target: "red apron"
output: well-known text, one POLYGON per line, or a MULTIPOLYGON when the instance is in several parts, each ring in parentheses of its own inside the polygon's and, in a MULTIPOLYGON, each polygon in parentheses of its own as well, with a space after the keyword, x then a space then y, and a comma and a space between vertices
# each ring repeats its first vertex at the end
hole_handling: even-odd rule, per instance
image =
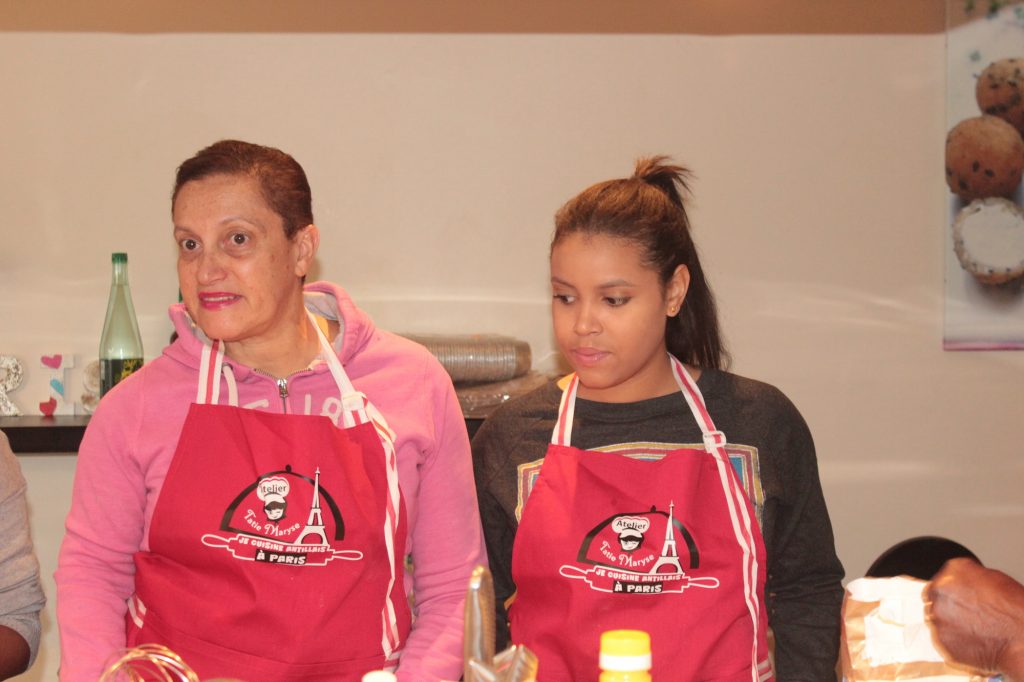
POLYGON ((357 680, 369 670, 393 669, 410 627, 410 614, 403 584, 406 520, 398 484, 394 437, 366 396, 356 391, 321 332, 321 346, 340 391, 341 425, 324 416, 276 414, 238 408, 232 369, 224 364, 219 342, 204 348, 197 403, 191 406, 155 508, 149 532, 150 551, 136 553, 136 594, 128 601, 127 645, 157 642, 178 653, 202 678, 229 677, 255 682, 357 680), (217 405, 223 373, 231 405, 217 405))
POLYGON ((524 507, 513 550, 512 575, 518 591, 509 611, 512 642, 525 645, 539 655, 539 681, 566 682, 598 679, 599 634, 611 629, 641 629, 652 635, 653 680, 710 680, 761 682, 772 678, 766 639, 766 613, 764 603, 765 549, 752 509, 724 450, 725 435, 715 429, 696 385, 676 359, 671 359, 678 384, 704 435, 705 450, 679 449, 654 462, 608 453, 585 451, 569 446, 578 379, 574 376, 562 397, 558 421, 538 477, 524 507))

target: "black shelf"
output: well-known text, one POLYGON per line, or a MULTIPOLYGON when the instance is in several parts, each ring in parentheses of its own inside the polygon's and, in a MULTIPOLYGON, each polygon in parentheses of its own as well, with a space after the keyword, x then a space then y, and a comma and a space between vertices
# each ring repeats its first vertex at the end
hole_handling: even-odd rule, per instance
MULTIPOLYGON (((5 433, 15 454, 19 455, 36 454, 76 454, 89 419, 88 415, 70 416, 36 416, 0 417, 0 430, 5 433)), ((482 423, 483 418, 466 418, 466 425, 471 438, 482 423)))
POLYGON ((15 454, 73 454, 77 451, 89 419, 88 415, 58 415, 53 417, 35 416, 0 417, 0 430, 6 435, 15 454))

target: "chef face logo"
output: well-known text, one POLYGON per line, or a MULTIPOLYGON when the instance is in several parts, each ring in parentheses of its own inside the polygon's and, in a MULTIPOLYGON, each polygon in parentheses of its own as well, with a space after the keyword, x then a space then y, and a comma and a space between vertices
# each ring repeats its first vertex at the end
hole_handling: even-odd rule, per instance
POLYGON ((602 521, 588 533, 581 544, 576 563, 563 565, 559 573, 566 578, 583 580, 596 591, 626 594, 654 594, 679 593, 690 587, 717 588, 720 582, 716 577, 690 575, 699 569, 700 557, 696 543, 687 529, 674 515, 674 502, 670 502, 668 514, 653 507, 648 512, 616 514, 602 521))
POLYGON ((344 548, 345 526, 339 507, 331 495, 318 467, 312 477, 293 472, 289 465, 285 470, 264 474, 242 490, 226 508, 218 532, 205 534, 201 539, 205 546, 227 550, 236 559, 290 566, 311 566, 324 565, 334 559, 357 560, 362 559, 362 552, 357 549, 344 548))
POLYGON ((263 501, 263 511, 269 521, 278 522, 284 518, 287 507, 287 497, 290 491, 290 485, 284 477, 274 476, 261 480, 257 486, 257 498, 263 501))
POLYGON ((618 539, 622 550, 631 553, 640 548, 644 538, 644 534, 650 526, 650 521, 646 518, 642 517, 624 516, 619 516, 614 519, 612 523, 612 530, 618 534, 618 539))

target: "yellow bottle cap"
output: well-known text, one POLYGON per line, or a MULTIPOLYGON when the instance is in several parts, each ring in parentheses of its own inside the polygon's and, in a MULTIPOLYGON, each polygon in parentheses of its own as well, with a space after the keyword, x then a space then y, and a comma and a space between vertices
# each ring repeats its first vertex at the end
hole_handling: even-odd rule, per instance
POLYGON ((398 679, 393 673, 386 671, 371 671, 363 675, 360 682, 393 682, 398 679))
POLYGON ((649 670, 651 666, 651 652, 650 637, 648 633, 640 630, 614 630, 602 633, 600 641, 600 650, 599 665, 602 670, 615 671, 632 671, 649 670))

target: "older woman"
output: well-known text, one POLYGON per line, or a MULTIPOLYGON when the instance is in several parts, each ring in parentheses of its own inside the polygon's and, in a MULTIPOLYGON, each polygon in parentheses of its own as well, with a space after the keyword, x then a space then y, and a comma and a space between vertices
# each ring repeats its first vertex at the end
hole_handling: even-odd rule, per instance
POLYGON ((57 573, 62 680, 96 680, 110 654, 124 646, 156 641, 178 653, 203 677, 233 677, 248 680, 358 680, 366 671, 396 667, 400 680, 457 679, 461 666, 461 602, 472 566, 484 561, 467 435, 451 384, 440 365, 421 347, 379 329, 335 284, 303 284, 317 250, 320 232, 313 223, 309 185, 300 164, 279 150, 236 141, 221 141, 180 165, 171 202, 183 302, 169 309, 179 338, 153 361, 106 394, 82 441, 71 509, 57 573))

